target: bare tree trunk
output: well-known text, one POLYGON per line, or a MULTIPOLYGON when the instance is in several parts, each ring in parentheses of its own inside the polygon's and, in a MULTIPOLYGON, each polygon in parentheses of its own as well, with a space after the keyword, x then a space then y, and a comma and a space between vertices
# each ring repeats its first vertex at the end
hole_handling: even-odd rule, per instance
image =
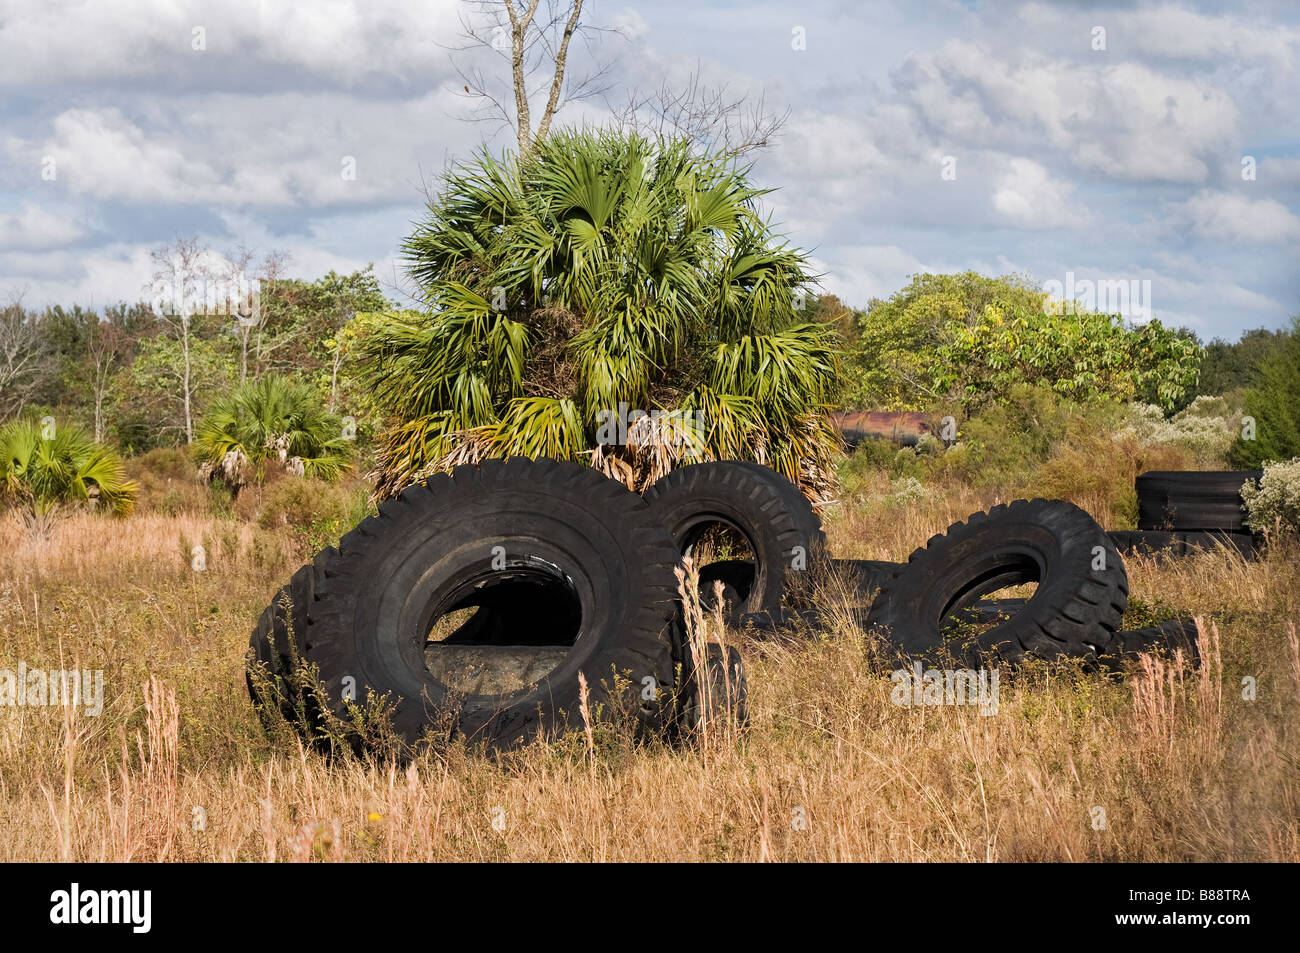
POLYGON ((565 27, 560 44, 555 56, 553 77, 549 96, 546 107, 537 129, 536 140, 544 140, 548 134, 552 119, 558 107, 563 84, 569 43, 578 25, 583 5, 583 0, 574 0, 574 6, 565 27))
POLYGON ((337 344, 332 368, 331 389, 328 409, 332 414, 335 409, 338 371, 341 363, 342 355, 342 344, 337 344))
POLYGON ((193 381, 192 348, 193 320, 196 313, 206 310, 207 304, 206 288, 202 299, 197 297, 201 281, 206 278, 204 255, 208 252, 195 238, 178 238, 169 246, 156 250, 152 256, 155 264, 154 283, 155 306, 162 311, 161 317, 168 323, 182 349, 183 365, 180 379, 185 431, 187 442, 193 442, 193 381))
POLYGON ((527 9, 521 14, 515 9, 513 0, 503 0, 511 25, 512 82, 516 107, 517 140, 520 154, 525 154, 531 150, 531 121, 526 80, 525 57, 525 41, 528 30, 540 0, 531 0, 527 9))
POLYGON ((191 318, 187 315, 183 320, 184 377, 183 382, 185 419, 187 443, 193 443, 191 374, 190 339, 191 318))
POLYGON ((569 45, 574 35, 609 31, 581 24, 585 0, 548 0, 547 6, 539 12, 540 0, 479 0, 469 3, 485 15, 476 22, 462 17, 466 45, 458 49, 462 52, 476 48, 490 49, 501 60, 509 59, 509 80, 488 79, 476 65, 453 62, 463 81, 466 95, 478 100, 483 114, 473 117, 476 122, 492 119, 514 129, 520 156, 527 156, 549 133, 554 117, 565 103, 603 94, 608 87, 601 85, 612 64, 606 64, 567 84, 569 45), (544 73, 550 89, 534 129, 529 83, 533 79, 533 92, 537 92, 536 73, 544 73), (492 39, 487 36, 484 20, 495 29, 492 39), (502 41, 509 36, 508 48, 502 41))

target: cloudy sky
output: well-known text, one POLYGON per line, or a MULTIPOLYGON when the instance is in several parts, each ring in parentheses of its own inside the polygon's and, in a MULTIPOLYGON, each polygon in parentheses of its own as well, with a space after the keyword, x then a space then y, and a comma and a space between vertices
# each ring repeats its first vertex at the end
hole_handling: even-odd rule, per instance
MULTIPOLYGON (((770 213, 794 242, 811 251, 829 290, 854 305, 895 292, 915 271, 1025 272, 1040 282, 1137 281, 1156 316, 1211 337, 1284 324, 1300 305, 1300 4, 1275 0, 1229 3, 958 2, 954 0, 628 3, 588 0, 587 23, 611 28, 574 48, 571 73, 607 65, 607 95, 566 106, 557 122, 600 122, 632 90, 685 80, 692 72, 789 113, 779 139, 756 155, 755 176, 771 188, 770 213)), ((465 3, 439 0, 0 0, 0 300, 20 293, 28 306, 137 300, 150 277, 149 251, 179 236, 196 236, 217 249, 284 250, 301 278, 374 264, 392 298, 408 287, 393 253, 423 206, 422 184, 484 140, 497 150, 514 142, 508 130, 475 121, 454 61, 465 3)), ((500 72, 489 50, 458 64, 500 72)))

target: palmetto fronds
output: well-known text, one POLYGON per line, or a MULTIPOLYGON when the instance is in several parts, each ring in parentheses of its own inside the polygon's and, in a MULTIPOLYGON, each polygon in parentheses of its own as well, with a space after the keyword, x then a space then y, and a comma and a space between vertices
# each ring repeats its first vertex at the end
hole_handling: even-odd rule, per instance
POLYGON ((205 474, 218 474, 235 488, 252 479, 263 479, 268 463, 304 475, 331 480, 339 478, 352 455, 352 442, 345 437, 341 419, 326 411, 321 401, 305 387, 280 376, 268 375, 251 381, 213 402, 197 426, 193 448, 205 474))
POLYGON ((394 314, 368 338, 362 367, 380 403, 397 422, 380 440, 379 492, 384 495, 433 470, 488 455, 590 456, 593 464, 634 485, 682 460, 720 457, 779 461, 790 475, 808 480, 837 444, 833 429, 815 425, 839 367, 829 327, 798 322, 795 299, 812 280, 803 254, 783 244, 755 209, 762 192, 749 183, 748 170, 717 158, 694 154, 685 141, 649 141, 634 135, 587 130, 558 133, 538 145, 526 162, 482 154, 446 175, 440 196, 403 247, 411 275, 421 290, 428 312, 394 314), (631 431, 617 446, 601 445, 596 436, 601 413, 619 407, 698 413, 701 438, 684 442, 669 416, 631 431))
POLYGON ((112 449, 96 442, 82 430, 73 425, 19 418, 0 427, 0 504, 19 507, 32 530, 46 530, 60 507, 83 504, 99 507, 115 515, 125 515, 133 508, 137 486, 127 478, 123 461, 112 449))

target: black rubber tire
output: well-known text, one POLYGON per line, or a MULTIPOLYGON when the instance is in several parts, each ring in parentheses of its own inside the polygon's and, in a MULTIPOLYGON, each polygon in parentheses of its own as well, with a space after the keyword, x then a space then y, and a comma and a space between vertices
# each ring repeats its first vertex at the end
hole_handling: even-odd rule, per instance
MULTIPOLYGON (((837 614, 834 610, 815 609, 785 610, 744 614, 737 621, 737 626, 747 633, 759 637, 772 632, 791 633, 802 629, 816 636, 829 634, 836 623, 835 618, 837 614)), ((1027 599, 982 600, 966 608, 983 616, 1005 612, 1009 613, 1022 611, 1027 599)), ((862 607, 850 607, 847 612, 853 624, 864 629, 869 626, 869 609, 862 607)))
POLYGON ((1037 499, 1001 505, 955 524, 909 556, 908 564, 883 585, 868 614, 872 625, 909 655, 925 655, 943 648, 943 622, 981 596, 1020 583, 1037 582, 1037 589, 1022 610, 1005 622, 979 633, 963 647, 971 658, 994 652, 1010 663, 1030 654, 1047 659, 1070 655, 1089 657, 1119 629, 1127 602, 1128 584, 1123 562, 1101 527, 1083 510, 1067 502, 1037 499), (1093 568, 1096 556, 1102 555, 1103 568, 1093 568))
POLYGON ((749 598, 749 590, 754 588, 754 564, 747 559, 724 559, 699 569, 699 604, 711 611, 714 606, 714 582, 723 582, 723 598, 728 606, 727 618, 735 621, 745 610, 745 603, 749 598))
POLYGON ((1136 477, 1135 484, 1138 500, 1138 527, 1142 530, 1187 531, 1247 531, 1244 522, 1245 514, 1242 508, 1241 489, 1246 480, 1259 480, 1262 471, 1150 471, 1136 477))
MULTIPOLYGON (((406 743, 417 742, 437 712, 450 714, 453 729, 472 743, 502 749, 530 737, 580 725, 578 673, 586 674, 592 709, 605 702, 623 703, 647 722, 657 722, 672 688, 677 550, 656 513, 634 494, 588 467, 545 459, 513 458, 460 467, 408 488, 344 537, 328 574, 317 582, 303 640, 305 660, 318 666, 323 692, 337 715, 346 716, 344 678, 355 678, 355 699, 364 700, 370 690, 393 701, 392 729, 406 743), (521 579, 566 586, 580 606, 580 626, 571 648, 548 674, 513 694, 457 694, 434 677, 424 659, 425 639, 432 622, 451 607, 467 605, 469 594, 521 579), (625 699, 612 697, 609 683, 615 671, 631 675, 625 699), (505 558, 505 572, 492 562, 505 558)), ((536 653, 536 642, 522 632, 515 651, 536 653)))
POLYGON ((1123 630, 1115 633, 1113 639, 1099 651, 1102 661, 1112 668, 1141 653, 1161 650, 1170 655, 1180 648, 1186 657, 1195 666, 1199 664, 1199 632, 1193 620, 1168 620, 1154 626, 1133 630, 1123 630))
MULTIPOLYGON (((852 590, 862 596, 873 593, 904 564, 879 560, 851 560, 829 559, 830 569, 846 580, 852 590)), ((718 580, 745 600, 753 584, 754 567, 752 562, 743 560, 726 560, 706 565, 700 571, 700 582, 703 598, 710 596, 713 581, 718 580)), ((741 611, 734 613, 733 619, 745 614, 742 607, 741 611)))
POLYGON ((297 719, 298 693, 298 664, 303 654, 303 639, 313 607, 316 588, 338 556, 337 548, 329 547, 316 554, 312 561, 300 567, 291 578, 290 583, 278 591, 260 617, 250 638, 250 655, 246 681, 250 695, 268 728, 267 706, 273 704, 278 706, 283 717, 291 723, 297 719), (259 684, 271 688, 273 697, 263 697, 259 684))
POLYGON ((877 590, 905 564, 879 560, 833 559, 829 561, 833 570, 849 579, 860 595, 877 590))
POLYGON ((811 534, 821 534, 823 544, 822 522, 811 502, 798 485, 773 468, 751 461, 726 461, 744 468, 770 482, 772 486, 784 495, 797 522, 802 526, 808 526, 811 534))
POLYGON ((1114 532, 1108 534, 1122 555, 1130 553, 1179 557, 1224 546, 1247 558, 1255 556, 1255 538, 1248 532, 1179 531, 1175 532, 1138 530, 1114 532))
POLYGON ((721 523, 741 533, 754 557, 755 573, 742 610, 748 612, 779 609, 787 575, 796 559, 796 547, 803 552, 803 568, 811 567, 825 552, 825 538, 821 524, 806 499, 800 505, 791 494, 792 483, 771 469, 740 461, 715 461, 679 468, 660 479, 645 492, 645 499, 671 534, 681 555, 688 555, 705 529, 721 523))
POLYGON ((749 725, 747 673, 740 652, 733 646, 727 646, 725 654, 721 645, 711 642, 705 645, 706 664, 697 668, 688 649, 683 670, 683 684, 678 697, 677 727, 679 732, 688 735, 697 732, 701 726, 703 707, 700 702, 701 690, 707 693, 709 714, 714 723, 724 719, 729 720, 742 730, 749 725), (701 679, 701 668, 705 677, 701 679))

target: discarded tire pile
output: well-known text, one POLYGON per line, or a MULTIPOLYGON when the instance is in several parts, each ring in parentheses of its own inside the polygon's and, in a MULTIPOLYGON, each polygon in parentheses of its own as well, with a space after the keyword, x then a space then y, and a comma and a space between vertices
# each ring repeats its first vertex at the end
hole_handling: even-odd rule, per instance
MULTIPOLYGON (((1050 659, 1073 657, 1113 665, 1127 656, 1162 645, 1193 655, 1195 625, 1178 623, 1127 632, 1120 629, 1129 591, 1124 563, 1109 535, 1087 513, 1066 501, 1021 500, 973 515, 931 539, 901 564, 866 561, 830 561, 843 577, 858 581, 865 604, 852 613, 854 622, 876 632, 906 656, 946 654, 969 660, 991 657, 1014 663, 1028 656, 1050 659), (984 598, 1005 589, 1031 584, 1036 587, 1030 598, 984 598)), ((756 631, 824 630, 834 620, 821 609, 751 612, 739 620, 756 631)))
MULTIPOLYGON (((436 725, 490 747, 506 747, 529 737, 583 724, 581 710, 624 709, 650 729, 688 728, 699 719, 699 692, 716 692, 720 666, 740 695, 724 708, 743 709, 744 673, 737 656, 703 659, 699 678, 681 629, 674 570, 693 530, 684 524, 682 542, 674 541, 658 508, 588 467, 543 459, 518 458, 462 467, 410 487, 297 572, 262 615, 250 640, 250 691, 264 713, 274 707, 298 725, 347 725, 367 698, 388 698, 392 729, 400 740, 412 745, 436 725)), ((749 470, 736 468, 721 481, 721 502, 762 506, 749 470)), ((770 506, 769 535, 756 540, 786 546, 778 507, 770 506)))
POLYGON ((1122 552, 1146 555, 1184 556, 1199 551, 1224 546, 1248 558, 1255 554, 1257 541, 1245 522, 1241 490, 1246 481, 1259 479, 1263 471, 1151 471, 1136 477, 1135 484, 1138 500, 1138 531, 1111 533, 1113 540, 1122 552))
POLYGON ((297 572, 263 612, 250 641, 249 688, 265 719, 278 712, 302 730, 332 724, 353 741, 358 706, 379 701, 398 740, 415 745, 432 730, 496 748, 581 725, 592 711, 626 711, 643 729, 689 735, 713 712, 745 724, 747 682, 737 650, 691 644, 674 572, 685 555, 705 564, 699 573, 701 609, 722 611, 754 633, 819 624, 818 611, 808 606, 807 569, 831 567, 863 596, 856 618, 907 656, 953 651, 970 656, 1110 659, 1162 644, 1194 646, 1194 631, 1179 625, 1135 632, 1119 631, 1129 590, 1123 562, 1112 540, 1083 510, 1062 501, 1023 500, 972 516, 931 539, 904 563, 828 560, 820 521, 798 488, 768 468, 740 461, 707 463, 675 470, 639 496, 586 466, 543 459, 515 458, 462 467, 410 487, 297 572), (1028 599, 985 599, 1008 587, 1033 583, 1037 588, 1028 599))

